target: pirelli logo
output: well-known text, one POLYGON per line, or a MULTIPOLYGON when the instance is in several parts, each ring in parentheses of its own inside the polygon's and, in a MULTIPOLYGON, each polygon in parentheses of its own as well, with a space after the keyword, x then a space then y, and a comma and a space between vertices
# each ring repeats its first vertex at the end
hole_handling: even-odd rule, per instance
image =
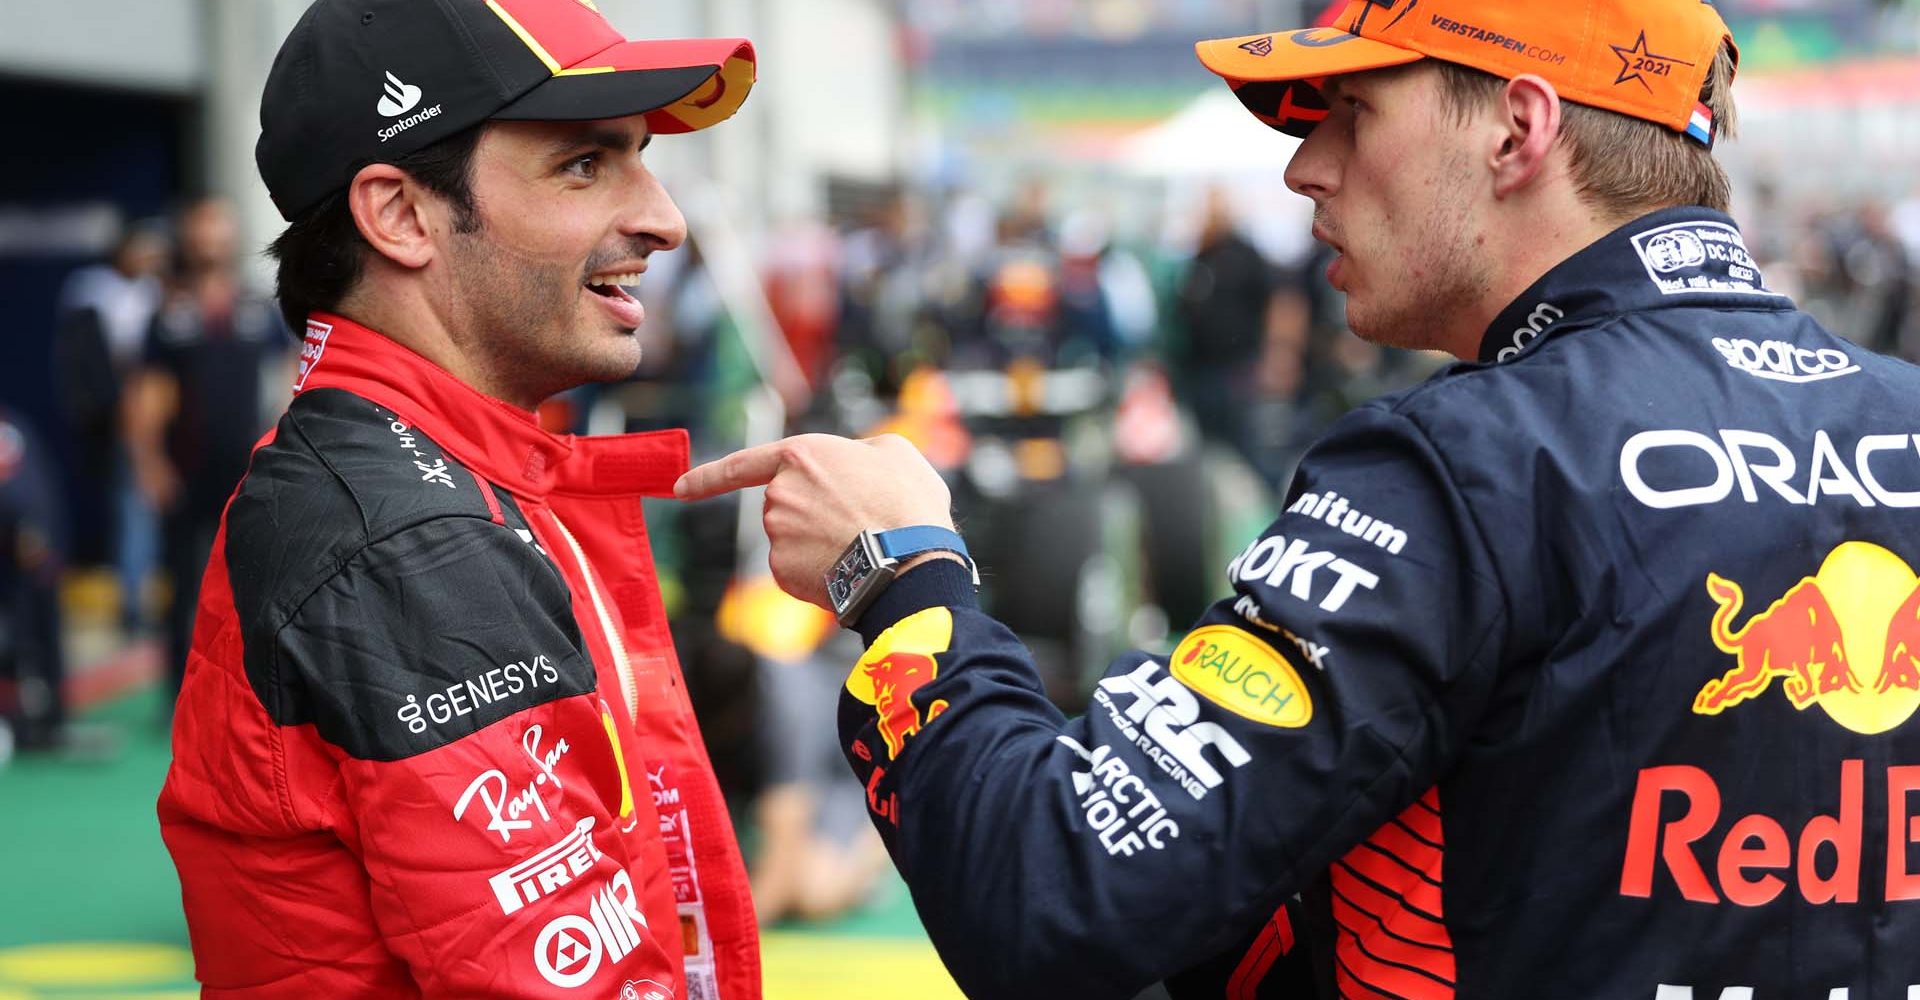
POLYGON ((570 834, 549 847, 489 879, 489 883, 504 913, 510 915, 564 887, 588 872, 603 855, 592 840, 593 816, 581 820, 570 834))

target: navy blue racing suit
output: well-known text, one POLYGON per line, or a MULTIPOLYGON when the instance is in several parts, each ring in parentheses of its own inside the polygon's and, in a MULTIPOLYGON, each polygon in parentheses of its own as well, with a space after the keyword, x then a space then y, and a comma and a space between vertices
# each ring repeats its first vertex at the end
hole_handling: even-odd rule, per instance
POLYGON ((936 948, 972 998, 1124 997, 1163 979, 1176 996, 1493 998, 1908 998, 1920 967, 1920 587, 1920 370, 1835 337, 1764 285, 1730 218, 1684 207, 1641 217, 1566 260, 1515 300, 1489 328, 1479 357, 1343 417, 1305 458, 1278 519, 1226 568, 1233 587, 1167 655, 1131 654, 1110 665, 1085 716, 1068 720, 1046 701, 1026 649, 977 607, 958 563, 932 562, 901 576, 857 625, 869 645, 840 700, 841 741, 936 948), (1290 989, 1282 971, 1304 961, 1314 982, 1290 989))

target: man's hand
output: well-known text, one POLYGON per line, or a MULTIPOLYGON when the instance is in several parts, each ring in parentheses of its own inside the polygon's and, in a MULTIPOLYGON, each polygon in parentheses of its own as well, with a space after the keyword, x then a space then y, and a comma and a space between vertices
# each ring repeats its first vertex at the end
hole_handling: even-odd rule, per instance
POLYGON ((831 610, 823 577, 858 532, 918 525, 953 526, 947 485, 908 440, 894 434, 859 440, 811 433, 744 450, 691 470, 676 483, 675 494, 681 500, 697 500, 748 487, 766 485, 763 522, 771 544, 769 563, 776 583, 791 595, 831 610))

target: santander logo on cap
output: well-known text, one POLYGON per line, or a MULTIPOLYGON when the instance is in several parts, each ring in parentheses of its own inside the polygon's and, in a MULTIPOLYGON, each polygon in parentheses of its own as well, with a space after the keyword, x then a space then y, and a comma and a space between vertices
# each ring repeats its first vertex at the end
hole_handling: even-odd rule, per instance
POLYGON ((383 116, 392 117, 400 115, 414 108, 420 101, 422 94, 420 87, 404 83, 389 70, 385 75, 385 94, 378 103, 377 109, 383 116))

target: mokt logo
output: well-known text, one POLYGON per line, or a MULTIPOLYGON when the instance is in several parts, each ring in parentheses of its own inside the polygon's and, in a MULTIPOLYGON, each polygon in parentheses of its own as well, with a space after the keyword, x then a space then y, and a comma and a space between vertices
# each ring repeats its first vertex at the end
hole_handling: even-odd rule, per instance
MULTIPOLYGON (((1673 765, 1640 769, 1634 795, 1619 890, 1622 896, 1652 897, 1662 870, 1685 899, 1699 903, 1763 906, 1783 896, 1791 882, 1808 904, 1858 903, 1867 884, 1885 901, 1920 900, 1920 872, 1912 848, 1920 844, 1920 765, 1889 765, 1868 781, 1865 754, 1839 761, 1830 811, 1791 821, 1763 814, 1744 815, 1723 826, 1723 791, 1713 775, 1698 766, 1673 765), (1867 829, 1885 829, 1885 869, 1877 880, 1862 879, 1867 829), (1874 818, 1867 824, 1869 791, 1874 818)), ((1709 627, 1714 646, 1735 658, 1733 668, 1706 683, 1693 699, 1693 713, 1709 717, 1746 709, 1775 689, 1798 713, 1818 704, 1827 721, 1866 738, 1884 734, 1907 722, 1920 706, 1920 579, 1901 557, 1877 545, 1849 540, 1830 552, 1815 575, 1797 582, 1767 608, 1736 625, 1746 597, 1739 583, 1709 573, 1705 584, 1717 607, 1709 627)))

